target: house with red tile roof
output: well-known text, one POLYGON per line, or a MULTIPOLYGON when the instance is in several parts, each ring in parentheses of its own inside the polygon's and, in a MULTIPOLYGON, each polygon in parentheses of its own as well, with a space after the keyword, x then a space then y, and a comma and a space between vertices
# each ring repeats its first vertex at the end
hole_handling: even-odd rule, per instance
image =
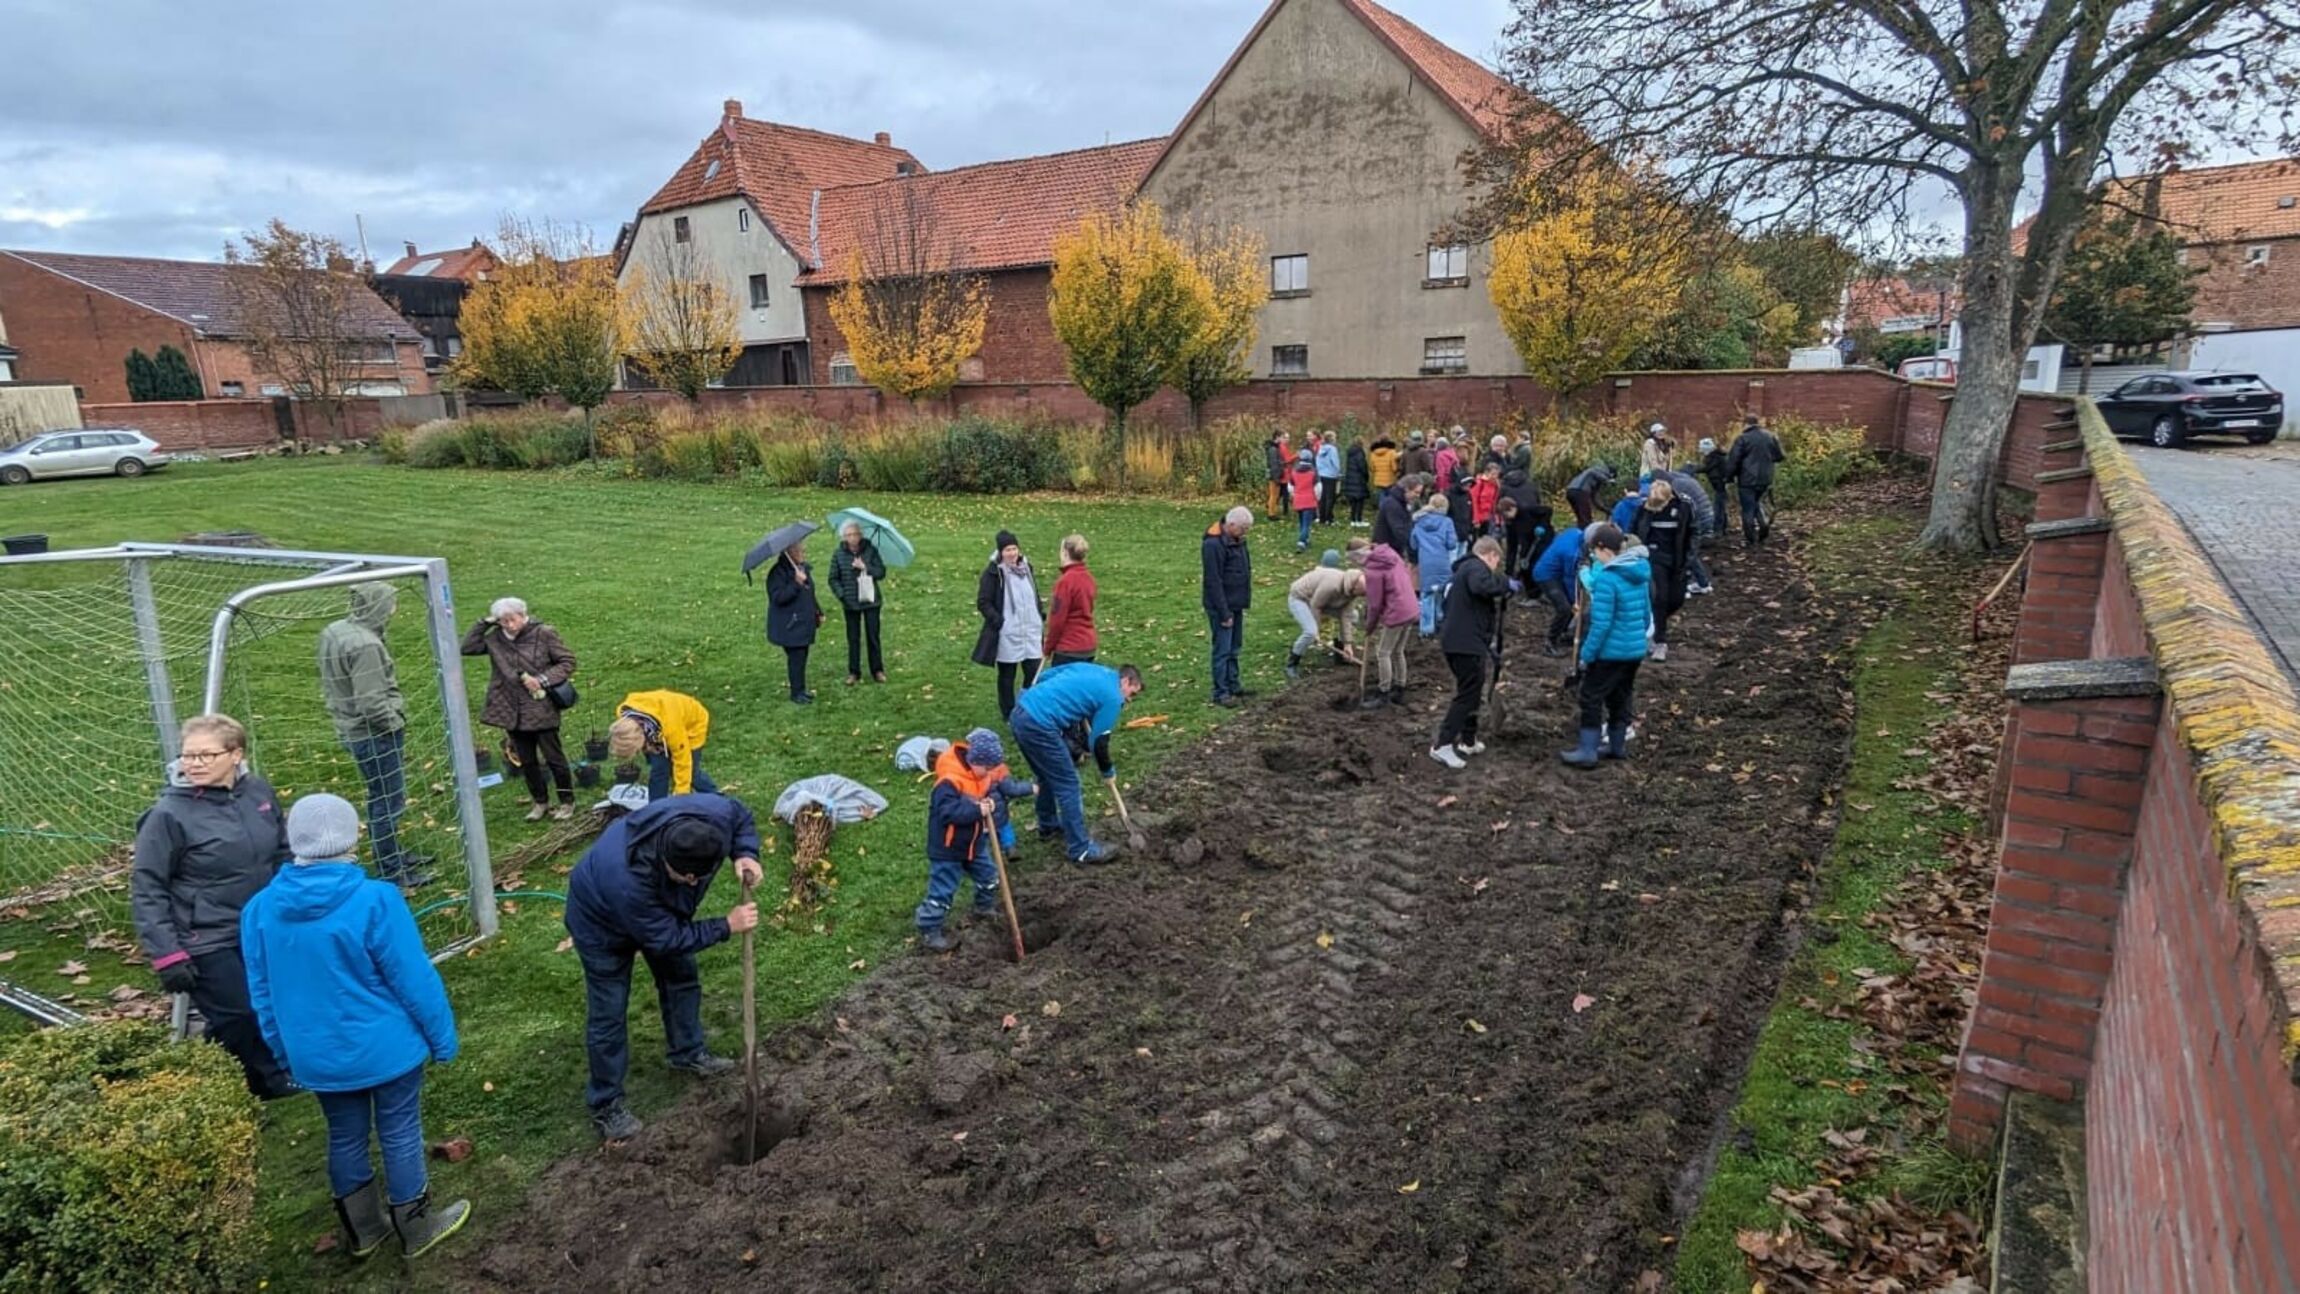
MULTIPOLYGON (((209 399, 290 394, 281 376, 263 371, 248 351, 238 281, 249 269, 231 264, 0 249, 0 307, 8 321, 10 343, 20 352, 15 366, 17 379, 67 381, 79 386, 87 403, 128 402, 125 362, 133 349, 152 355, 169 344, 186 354, 209 399)), ((423 364, 420 334, 379 297, 364 287, 350 297, 342 333, 358 353, 359 369, 346 395, 427 394, 435 388, 423 364)))
POLYGON ((816 205, 817 240, 808 252, 813 266, 800 277, 817 384, 848 384, 858 380, 827 304, 859 264, 866 276, 897 274, 913 268, 961 270, 982 277, 987 289, 989 313, 983 350, 961 368, 963 380, 1002 382, 1066 381, 1067 357, 1052 331, 1048 308, 1054 242, 1092 213, 1116 213, 1128 200, 1165 141, 1154 139, 988 163, 823 190, 816 205))
POLYGON ((868 141, 744 117, 740 100, 727 99, 719 123, 644 205, 619 245, 619 280, 628 283, 635 274, 669 276, 705 275, 725 288, 737 305, 743 353, 723 383, 731 387, 805 384, 814 366, 808 347, 805 310, 795 283, 815 263, 810 250, 818 240, 816 195, 825 190, 880 181, 924 170, 915 158, 881 133, 868 141))
POLYGON ((499 258, 481 240, 474 238, 468 247, 436 252, 422 252, 413 241, 404 243, 405 255, 382 270, 381 276, 459 280, 469 285, 484 281, 500 266, 499 258))
POLYGON ((1270 258, 1272 298, 1263 311, 1253 370, 1257 377, 1400 377, 1421 374, 1516 374, 1524 371, 1485 289, 1489 248, 1446 240, 1441 233, 1475 198, 1461 165, 1466 154, 1503 141, 1528 101, 1494 72, 1371 0, 1274 0, 1181 122, 1149 169, 1141 191, 1176 217, 1257 232, 1270 258))

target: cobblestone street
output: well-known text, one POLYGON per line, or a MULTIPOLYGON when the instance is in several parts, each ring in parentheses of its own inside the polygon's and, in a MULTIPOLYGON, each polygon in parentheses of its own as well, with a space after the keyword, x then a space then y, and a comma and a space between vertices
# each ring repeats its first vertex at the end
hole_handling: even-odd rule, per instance
POLYGON ((2280 442, 2258 447, 2212 446, 2164 451, 2134 445, 2131 450, 2151 485, 2197 539, 2224 580, 2261 629, 2287 672, 2300 679, 2300 534, 2288 520, 2295 500, 2300 498, 2300 444, 2280 442))

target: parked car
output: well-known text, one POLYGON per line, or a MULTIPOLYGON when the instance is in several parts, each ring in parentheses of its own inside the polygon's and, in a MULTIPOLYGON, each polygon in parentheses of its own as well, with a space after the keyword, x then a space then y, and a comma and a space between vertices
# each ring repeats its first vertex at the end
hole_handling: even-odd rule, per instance
POLYGON ((168 465, 172 458, 154 441, 137 430, 125 428, 81 428, 40 433, 0 449, 0 484, 19 485, 40 478, 99 475, 137 477, 168 465))
POLYGON ((1956 384, 1958 364, 1956 359, 1944 356, 1918 356, 1902 360, 1897 370, 1900 377, 1909 380, 1956 384))
POLYGON ((2284 419, 2283 397, 2256 374, 2237 372, 2166 372, 2133 378, 2096 402, 2111 431, 2121 437, 2140 437, 2159 448, 2173 448, 2196 436, 2239 435, 2252 444, 2266 443, 2276 437, 2284 419))

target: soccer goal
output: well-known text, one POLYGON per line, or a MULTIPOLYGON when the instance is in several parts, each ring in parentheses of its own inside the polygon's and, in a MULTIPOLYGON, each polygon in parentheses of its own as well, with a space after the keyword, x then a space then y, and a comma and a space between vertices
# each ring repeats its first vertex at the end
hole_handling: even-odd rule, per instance
MULTIPOLYGON (((325 710, 318 671, 318 639, 326 625, 347 615, 351 586, 382 582, 398 591, 397 608, 383 632, 407 706, 401 762, 406 806, 397 823, 401 850, 438 879, 410 896, 435 957, 494 934, 497 920, 472 726, 446 566, 443 559, 290 551, 257 546, 125 543, 106 548, 0 558, 0 952, 66 945, 82 960, 138 954, 129 918, 129 877, 136 823, 171 772, 181 719, 217 710, 241 721, 249 731, 249 763, 286 798, 321 790, 341 795, 371 817, 368 783, 325 710)), ((23 966, 0 965, 0 1002, 54 1022, 110 1005, 52 984, 30 986, 23 966)))

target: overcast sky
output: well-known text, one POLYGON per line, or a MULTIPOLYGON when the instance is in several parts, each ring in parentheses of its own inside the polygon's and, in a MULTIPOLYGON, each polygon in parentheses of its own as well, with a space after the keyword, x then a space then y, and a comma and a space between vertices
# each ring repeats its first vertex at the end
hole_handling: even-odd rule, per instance
MULTIPOLYGON (((430 250, 491 234, 503 212, 585 222, 603 244, 716 124, 723 98, 742 99, 747 115, 863 137, 885 129, 932 169, 1168 133, 1260 15, 1264 0, 851 0, 837 7, 777 0, 536 0, 342 5, 301 0, 0 0, 12 72, 0 78, 0 247, 215 259, 231 236, 274 216, 354 242, 358 214, 376 260, 389 262, 409 239, 430 250)), ((1510 10, 1506 0, 1388 0, 1388 6, 1490 66, 1510 10)))

